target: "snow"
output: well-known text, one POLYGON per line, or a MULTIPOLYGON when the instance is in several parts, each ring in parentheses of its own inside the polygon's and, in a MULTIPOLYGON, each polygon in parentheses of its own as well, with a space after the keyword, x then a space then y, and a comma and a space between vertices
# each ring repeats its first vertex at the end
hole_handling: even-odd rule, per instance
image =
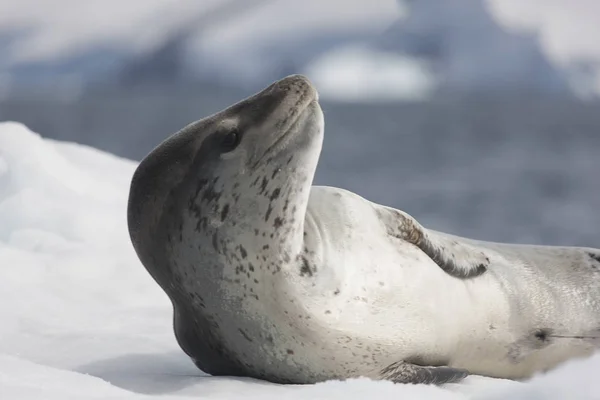
POLYGON ((130 179, 137 163, 81 145, 44 139, 17 122, 3 122, 0 128, 0 399, 146 399, 158 397, 165 399, 203 398, 208 399, 305 399, 387 398, 434 399, 600 399, 600 383, 596 377, 600 362, 600 356, 574 361, 526 383, 472 376, 462 383, 441 387, 417 385, 398 385, 361 379, 301 386, 276 385, 250 379, 208 376, 197 370, 176 344, 171 325, 171 308, 168 299, 139 263, 130 243, 126 226, 126 205, 130 179))

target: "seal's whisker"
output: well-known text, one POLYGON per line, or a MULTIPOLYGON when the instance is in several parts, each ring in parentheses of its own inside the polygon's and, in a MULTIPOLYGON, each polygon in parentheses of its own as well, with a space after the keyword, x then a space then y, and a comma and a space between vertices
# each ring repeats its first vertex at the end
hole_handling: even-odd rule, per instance
POLYGON ((575 335, 557 335, 549 334, 545 336, 548 337, 556 338, 575 339, 600 339, 600 336, 595 336, 575 335))

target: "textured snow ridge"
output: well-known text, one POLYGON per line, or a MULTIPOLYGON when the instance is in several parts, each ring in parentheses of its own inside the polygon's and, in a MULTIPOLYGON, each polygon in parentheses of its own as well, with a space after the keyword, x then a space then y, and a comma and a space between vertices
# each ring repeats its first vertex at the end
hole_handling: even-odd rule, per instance
POLYGON ((139 263, 130 243, 126 226, 126 204, 130 179, 137 164, 84 146, 47 140, 18 123, 0 123, 0 399, 146 399, 159 396, 164 399, 202 398, 217 399, 307 399, 401 399, 600 399, 600 384, 596 378, 600 365, 600 356, 571 362, 526 384, 473 376, 462 383, 443 387, 416 385, 398 385, 361 379, 302 386, 275 385, 250 379, 209 377, 197 370, 176 344, 171 327, 171 307, 167 298, 139 263))

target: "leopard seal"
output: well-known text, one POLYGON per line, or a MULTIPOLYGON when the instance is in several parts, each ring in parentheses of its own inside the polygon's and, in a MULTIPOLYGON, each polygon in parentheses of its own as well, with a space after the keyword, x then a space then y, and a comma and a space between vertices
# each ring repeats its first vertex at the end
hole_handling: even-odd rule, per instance
POLYGON ((246 376, 281 383, 309 384, 326 380, 364 377, 403 383, 440 384, 459 381, 470 373, 502 378, 523 379, 572 358, 590 355, 597 347, 596 335, 600 324, 600 250, 587 248, 534 246, 492 243, 463 238, 425 228, 406 212, 374 203, 343 189, 312 185, 323 142, 324 120, 316 89, 305 76, 295 75, 279 80, 258 93, 208 117, 192 123, 159 144, 138 166, 131 183, 128 210, 129 235, 142 264, 169 297, 174 309, 174 331, 178 343, 200 369, 212 375, 246 376))

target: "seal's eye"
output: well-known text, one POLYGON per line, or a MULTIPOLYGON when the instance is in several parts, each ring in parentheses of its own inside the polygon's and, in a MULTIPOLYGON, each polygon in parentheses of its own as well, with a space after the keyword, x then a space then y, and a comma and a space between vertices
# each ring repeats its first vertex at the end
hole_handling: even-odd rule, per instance
POLYGON ((235 128, 233 128, 222 136, 221 145, 223 152, 228 152, 234 150, 239 144, 241 139, 241 135, 239 131, 235 128))

